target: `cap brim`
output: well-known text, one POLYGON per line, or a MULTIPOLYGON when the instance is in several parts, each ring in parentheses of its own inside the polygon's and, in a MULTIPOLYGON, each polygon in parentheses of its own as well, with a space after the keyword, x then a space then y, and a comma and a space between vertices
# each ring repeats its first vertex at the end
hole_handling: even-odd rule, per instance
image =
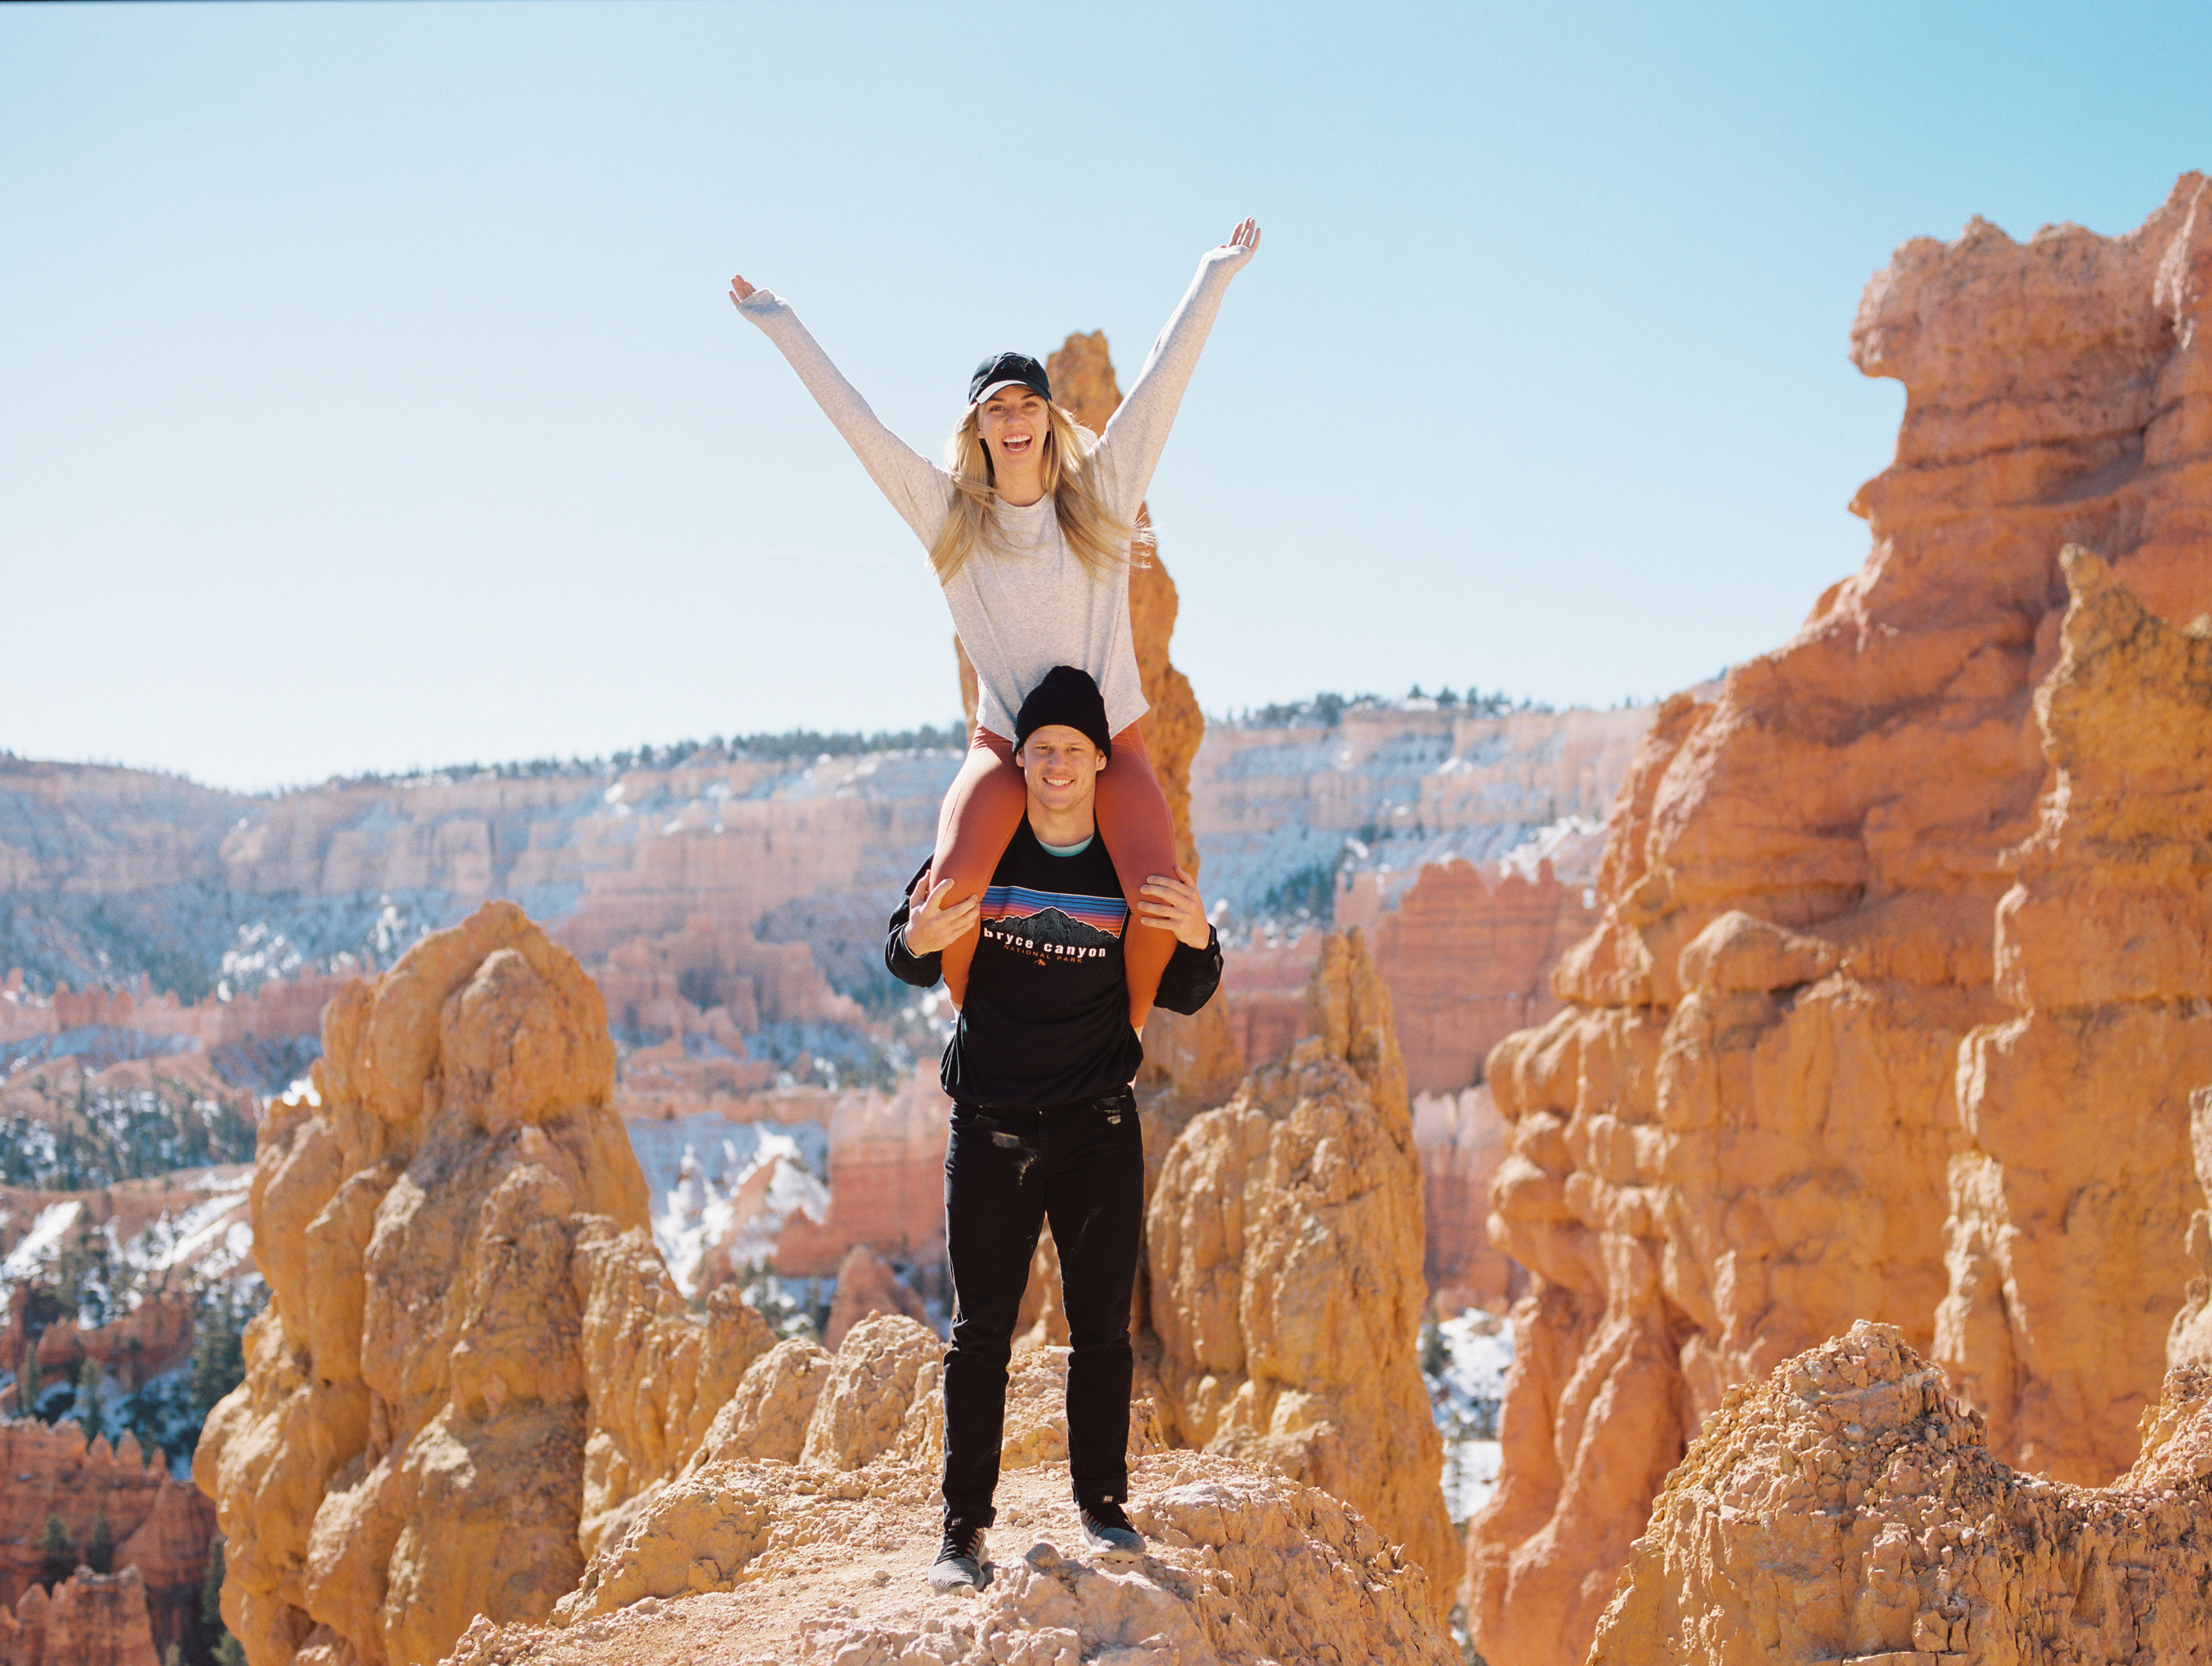
POLYGON ((971 403, 980 404, 997 392, 1011 387, 1020 387, 1034 392, 1027 382, 1018 378, 1003 380, 989 384, 978 393, 971 403))

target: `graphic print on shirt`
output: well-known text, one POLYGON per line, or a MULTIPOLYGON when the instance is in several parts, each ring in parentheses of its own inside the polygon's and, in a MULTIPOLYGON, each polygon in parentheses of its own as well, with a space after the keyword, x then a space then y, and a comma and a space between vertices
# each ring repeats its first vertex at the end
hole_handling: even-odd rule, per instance
POLYGON ((1123 936, 1128 910, 1124 898, 1045 891, 1019 885, 1002 885, 988 887, 980 904, 981 939, 1029 955, 1041 964, 1103 959, 1123 936))

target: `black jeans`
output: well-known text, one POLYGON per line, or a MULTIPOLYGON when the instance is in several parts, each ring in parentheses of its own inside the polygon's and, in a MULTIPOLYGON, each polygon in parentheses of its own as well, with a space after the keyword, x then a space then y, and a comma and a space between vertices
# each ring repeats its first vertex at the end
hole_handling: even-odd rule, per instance
POLYGON ((1042 1111, 987 1111, 956 1104, 945 1162, 946 1238, 957 1297, 951 1341, 945 1359, 945 1456, 943 1486, 947 1523, 975 1528, 994 1523, 1012 1335, 1042 1223, 1049 1219, 1059 1256, 1072 1345, 1066 1405, 1075 1499, 1085 1506, 1127 1498, 1126 1451, 1133 1370, 1128 1322, 1142 1221, 1144 1156, 1133 1095, 1127 1093, 1042 1111))

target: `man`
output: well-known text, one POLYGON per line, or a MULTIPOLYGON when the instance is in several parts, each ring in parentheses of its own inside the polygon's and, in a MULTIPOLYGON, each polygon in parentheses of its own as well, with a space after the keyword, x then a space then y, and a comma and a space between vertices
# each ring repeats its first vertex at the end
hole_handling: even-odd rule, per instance
MULTIPOLYGON (((981 897, 946 906, 951 880, 928 890, 926 868, 890 921, 885 964, 901 980, 924 988, 938 982, 941 950, 980 926, 966 995, 940 1075, 954 1106, 945 1165, 947 1238, 957 1305, 945 1372, 944 1539, 929 1583, 945 1591, 985 1584, 985 1531, 993 1523, 1012 1333, 1042 1223, 1049 1219, 1059 1255, 1072 1347, 1066 1399, 1071 1468, 1084 1545, 1103 1561, 1133 1560, 1145 1543, 1127 1522, 1126 1452, 1133 1365, 1127 1324, 1142 1225, 1144 1153, 1132 1082, 1143 1057, 1141 1038, 1130 1026, 1121 945, 1130 912, 1092 817, 1096 776, 1112 763, 1104 707, 1095 682, 1080 670, 1059 666, 1028 696, 1017 716, 1015 761, 1026 780, 1027 814, 981 897)), ((1139 913, 1177 939, 1156 1004, 1186 1014, 1200 1009, 1218 985, 1223 958, 1192 877, 1181 868, 1142 887, 1139 913)))

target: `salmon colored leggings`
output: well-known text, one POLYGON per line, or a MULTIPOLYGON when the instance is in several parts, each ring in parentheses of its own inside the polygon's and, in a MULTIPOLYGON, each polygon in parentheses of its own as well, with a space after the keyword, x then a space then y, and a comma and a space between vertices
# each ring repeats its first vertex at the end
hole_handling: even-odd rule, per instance
MULTIPOLYGON (((1139 922, 1139 888, 1153 875, 1174 875, 1177 855, 1171 814, 1153 773, 1139 729, 1133 724, 1113 736, 1109 761, 1097 778, 1095 815, 1131 914, 1123 939, 1132 1025, 1141 1029, 1153 1005, 1159 981, 1176 944, 1172 932, 1139 922)), ((928 885, 955 881, 948 903, 981 895, 1026 812, 1026 785, 1009 740, 978 726, 964 763, 943 803, 928 885)), ((980 937, 980 925, 943 952, 943 978, 955 1004, 964 1003, 969 971, 980 937)))

